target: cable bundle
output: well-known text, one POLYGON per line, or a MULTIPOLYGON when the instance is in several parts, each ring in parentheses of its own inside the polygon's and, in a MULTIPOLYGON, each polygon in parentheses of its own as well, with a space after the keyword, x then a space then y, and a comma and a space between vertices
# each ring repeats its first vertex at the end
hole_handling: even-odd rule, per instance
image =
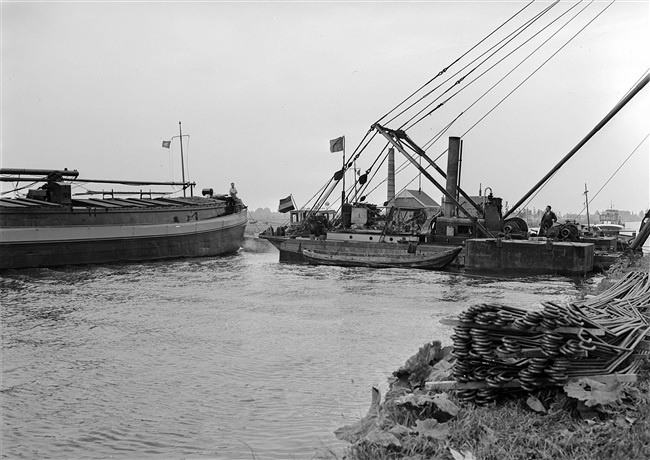
POLYGON ((631 272, 602 294, 589 299, 563 304, 542 301, 543 309, 539 311, 530 311, 512 307, 485 303, 470 307, 455 320, 441 320, 446 324, 454 325, 453 354, 456 359, 452 370, 456 383, 455 387, 461 400, 485 404, 494 401, 500 393, 514 388, 529 391, 548 386, 560 386, 583 377, 601 379, 622 374, 634 378, 643 357, 650 354, 650 280, 647 273, 631 272))

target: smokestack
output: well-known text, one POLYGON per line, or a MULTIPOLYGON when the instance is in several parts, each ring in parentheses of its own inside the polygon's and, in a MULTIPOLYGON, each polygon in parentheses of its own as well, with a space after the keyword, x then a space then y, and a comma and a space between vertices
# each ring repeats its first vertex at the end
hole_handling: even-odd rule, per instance
MULTIPOLYGON (((457 188, 458 184, 459 170, 460 142, 461 142, 459 137, 450 137, 449 140, 448 159, 446 185, 446 189, 449 195, 456 198, 458 195, 457 188)), ((455 216, 455 204, 445 197, 444 206, 444 215, 447 217, 451 217, 455 216)))
POLYGON ((387 190, 387 200, 388 202, 392 201, 395 197, 395 169, 394 148, 390 147, 388 151, 388 167, 387 190))

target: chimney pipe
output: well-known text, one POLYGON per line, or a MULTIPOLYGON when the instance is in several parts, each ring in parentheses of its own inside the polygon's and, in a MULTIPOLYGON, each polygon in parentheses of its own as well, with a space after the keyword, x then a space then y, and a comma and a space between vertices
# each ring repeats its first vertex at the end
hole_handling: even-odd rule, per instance
POLYGON ((388 166, 387 189, 387 201, 390 202, 395 198, 395 167, 394 148, 390 147, 388 151, 388 166))
MULTIPOLYGON (((460 143, 461 141, 459 137, 450 137, 449 140, 448 159, 446 185, 446 190, 450 196, 455 197, 459 196, 458 195, 459 161, 460 153, 460 143)), ((447 217, 455 217, 455 206, 453 202, 447 198, 444 199, 444 215, 447 217)))

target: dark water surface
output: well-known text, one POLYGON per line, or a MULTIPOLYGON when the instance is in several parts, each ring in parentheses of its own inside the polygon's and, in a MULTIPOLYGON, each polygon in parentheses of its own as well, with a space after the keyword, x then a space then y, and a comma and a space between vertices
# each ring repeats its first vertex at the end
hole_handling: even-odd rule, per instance
POLYGON ((578 296, 582 285, 596 283, 598 279, 574 280, 557 276, 527 279, 490 279, 427 271, 300 266, 278 263, 278 252, 259 253, 243 251, 234 256, 167 262, 9 271, 0 274, 2 309, 2 458, 139 458, 310 459, 347 445, 336 440, 333 430, 357 421, 369 408, 372 385, 386 392, 387 378, 427 341, 438 339, 449 346, 452 328, 438 323, 441 317, 455 316, 470 305, 486 301, 537 309, 541 300, 566 300, 578 296))

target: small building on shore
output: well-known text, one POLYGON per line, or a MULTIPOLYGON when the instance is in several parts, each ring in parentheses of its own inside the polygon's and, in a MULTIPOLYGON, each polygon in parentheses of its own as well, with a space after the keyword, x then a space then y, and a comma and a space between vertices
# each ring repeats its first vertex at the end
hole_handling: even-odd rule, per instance
POLYGON ((422 190, 411 190, 405 189, 388 202, 387 206, 402 209, 408 209, 412 210, 421 209, 425 209, 428 214, 436 214, 440 209, 440 205, 432 198, 422 190))

